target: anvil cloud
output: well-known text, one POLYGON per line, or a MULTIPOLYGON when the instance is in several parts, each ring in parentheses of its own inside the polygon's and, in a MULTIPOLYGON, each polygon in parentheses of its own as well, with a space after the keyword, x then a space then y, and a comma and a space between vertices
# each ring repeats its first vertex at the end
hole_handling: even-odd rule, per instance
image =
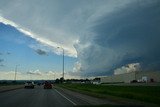
POLYGON ((72 0, 68 1, 62 0, 61 1, 57 0, 25 0, 27 1, 15 0, 10 1, 8 0, 2 0, 0 4, 0 23, 8 24, 16 28, 16 29, 39 42, 39 43, 52 48, 55 53, 59 53, 57 49, 58 46, 65 48, 65 56, 77 57, 78 61, 73 69, 74 73, 78 73, 84 76, 105 75, 113 73, 114 70, 127 64, 138 63, 141 65, 141 69, 146 70, 159 70, 160 58, 160 35, 160 2, 157 0, 133 0, 135 1, 127 0, 103 0, 99 1, 95 0, 84 0, 78 1, 72 0))

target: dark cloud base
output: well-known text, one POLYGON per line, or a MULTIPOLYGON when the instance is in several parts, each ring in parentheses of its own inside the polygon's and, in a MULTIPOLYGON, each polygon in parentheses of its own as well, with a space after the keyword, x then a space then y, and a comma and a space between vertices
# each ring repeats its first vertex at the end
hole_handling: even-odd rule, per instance
POLYGON ((146 71, 149 70, 160 70, 160 47, 159 49, 160 43, 160 1, 146 3, 140 2, 136 2, 125 6, 124 8, 114 12, 114 13, 107 15, 100 19, 95 22, 95 27, 94 25, 91 29, 92 31, 96 36, 93 41, 91 46, 87 47, 84 51, 85 55, 79 52, 79 59, 83 59, 84 60, 80 60, 82 64, 82 67, 89 65, 85 69, 86 72, 81 72, 81 75, 88 75, 93 76, 98 75, 100 76, 113 74, 113 70, 127 64, 132 63, 137 63, 137 62, 141 64, 141 69, 146 71), (108 51, 109 48, 112 52, 108 51), (94 66, 96 65, 97 67, 94 66))

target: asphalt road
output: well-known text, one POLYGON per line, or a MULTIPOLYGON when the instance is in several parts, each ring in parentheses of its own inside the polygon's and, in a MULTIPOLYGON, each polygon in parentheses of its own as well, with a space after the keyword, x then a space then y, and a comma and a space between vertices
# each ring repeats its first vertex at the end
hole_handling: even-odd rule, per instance
POLYGON ((43 87, 38 87, 38 86, 33 89, 20 89, 6 92, 0 93, 0 107, 71 107, 75 105, 77 105, 69 99, 60 92, 58 90, 54 89, 43 89, 43 87))
POLYGON ((23 89, 25 88, 13 90, 12 91, 0 92, 0 107, 70 107, 82 105, 92 105, 109 104, 114 104, 113 102, 102 99, 100 99, 89 96, 75 92, 64 89, 58 88, 53 87, 53 89, 43 89, 43 86, 37 86, 33 89, 23 89))
MULTIPOLYGON (((82 105, 101 105, 105 104, 114 105, 121 105, 125 102, 119 103, 121 102, 114 102, 110 100, 105 99, 101 99, 93 97, 75 92, 68 90, 59 88, 47 89, 43 89, 43 86, 37 86, 33 89, 20 89, 9 91, 4 92, 0 92, 0 107, 72 107, 82 105)), ((131 103, 129 103, 129 107, 130 107, 130 104, 133 105, 135 105, 134 102, 131 103)), ((137 107, 136 105, 135 107, 137 107)), ((139 105, 138 107, 140 107, 139 105)))

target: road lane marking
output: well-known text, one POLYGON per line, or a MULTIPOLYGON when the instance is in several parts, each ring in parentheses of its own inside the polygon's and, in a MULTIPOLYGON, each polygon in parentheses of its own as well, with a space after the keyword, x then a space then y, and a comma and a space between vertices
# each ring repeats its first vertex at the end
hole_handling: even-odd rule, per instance
POLYGON ((55 89, 56 92, 66 99, 74 105, 78 105, 72 101, 65 96, 55 89))

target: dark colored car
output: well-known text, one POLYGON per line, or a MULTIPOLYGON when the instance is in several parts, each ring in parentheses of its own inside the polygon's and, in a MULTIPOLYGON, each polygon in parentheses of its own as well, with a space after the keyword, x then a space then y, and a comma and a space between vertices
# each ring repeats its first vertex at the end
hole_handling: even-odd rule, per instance
POLYGON ((46 81, 44 84, 44 89, 52 89, 52 84, 50 82, 46 81))

